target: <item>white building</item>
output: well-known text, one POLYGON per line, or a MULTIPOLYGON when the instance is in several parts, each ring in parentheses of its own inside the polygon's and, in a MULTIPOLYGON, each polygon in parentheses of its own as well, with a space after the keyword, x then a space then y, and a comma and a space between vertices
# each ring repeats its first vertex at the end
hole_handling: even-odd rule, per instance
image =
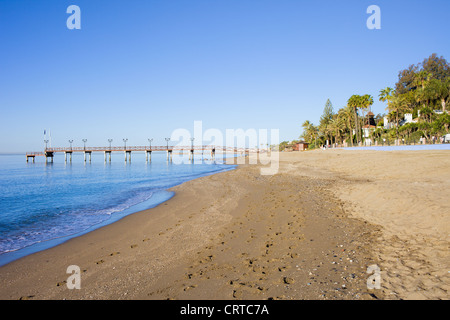
MULTIPOLYGON (((402 126, 408 123, 417 123, 418 118, 414 119, 413 118, 412 113, 409 113, 405 114, 403 119, 399 122, 399 126, 402 126)), ((395 123, 393 122, 389 122, 387 115, 386 117, 385 115, 383 119, 384 121, 384 129, 389 129, 395 127, 395 123)), ((420 116, 420 112, 419 110, 419 114, 420 116)))

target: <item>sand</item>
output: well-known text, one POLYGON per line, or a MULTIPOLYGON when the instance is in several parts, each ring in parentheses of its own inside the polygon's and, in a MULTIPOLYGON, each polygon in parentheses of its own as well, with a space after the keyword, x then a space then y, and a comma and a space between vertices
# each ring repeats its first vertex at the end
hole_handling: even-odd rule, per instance
POLYGON ((335 196, 345 203, 344 209, 352 217, 363 220, 380 227, 381 233, 373 247, 381 272, 383 299, 449 299, 450 279, 450 197, 450 151, 359 151, 327 150, 309 154, 303 157, 297 157, 291 153, 285 159, 292 172, 298 170, 311 176, 314 172, 327 173, 340 181, 332 191, 335 196))
POLYGON ((415 151, 381 152, 375 151, 319 150, 305 152, 281 153, 279 172, 273 175, 260 175, 260 165, 243 164, 234 170, 196 179, 173 188, 175 195, 172 199, 154 208, 128 216, 119 221, 50 249, 30 255, 0 268, 0 299, 190 299, 194 300, 237 299, 343 299, 371 300, 380 299, 448 299, 449 279, 449 227, 450 155, 448 151, 415 151), (81 289, 67 289, 69 265, 79 265, 81 289), (381 288, 367 288, 368 266, 379 266, 381 288))

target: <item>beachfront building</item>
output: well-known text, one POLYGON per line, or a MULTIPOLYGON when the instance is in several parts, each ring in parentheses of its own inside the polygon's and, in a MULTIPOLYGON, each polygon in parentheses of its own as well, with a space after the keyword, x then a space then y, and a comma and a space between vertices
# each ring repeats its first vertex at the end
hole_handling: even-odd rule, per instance
MULTIPOLYGON (((407 113, 404 115, 404 119, 401 121, 400 121, 399 125, 402 126, 409 123, 416 123, 418 122, 418 118, 414 119, 413 118, 412 113, 407 113)), ((420 110, 419 113, 420 115, 420 110)))
MULTIPOLYGON (((407 113, 405 114, 403 119, 399 122, 399 126, 402 126, 409 123, 417 123, 420 115, 420 111, 418 111, 418 117, 414 119, 412 113, 407 113)), ((384 116, 383 120, 384 122, 384 129, 388 129, 392 128, 396 126, 394 122, 391 122, 389 121, 387 116, 384 116)))
POLYGON ((373 145, 373 142, 371 138, 371 132, 375 130, 376 129, 376 125, 374 117, 374 114, 371 112, 370 111, 367 115, 367 120, 366 118, 365 124, 362 128, 362 133, 364 140, 364 144, 367 146, 373 145))
POLYGON ((296 142, 293 146, 293 151, 304 151, 308 149, 308 143, 307 143, 303 141, 299 141, 301 142, 296 142))

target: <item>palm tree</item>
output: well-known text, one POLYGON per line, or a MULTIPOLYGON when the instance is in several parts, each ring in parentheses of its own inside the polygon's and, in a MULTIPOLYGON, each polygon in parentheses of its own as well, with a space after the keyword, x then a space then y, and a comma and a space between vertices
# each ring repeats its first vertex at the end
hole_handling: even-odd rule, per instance
POLYGON ((414 79, 413 82, 416 88, 414 91, 415 95, 415 99, 417 103, 422 104, 423 108, 427 104, 429 104, 430 99, 432 95, 429 89, 427 90, 428 85, 431 80, 432 74, 424 70, 420 71, 414 75, 414 79))
POLYGON ((312 139, 312 132, 311 127, 312 129, 313 125, 309 120, 307 120, 302 124, 303 132, 302 136, 307 142, 311 143, 312 139))
POLYGON ((330 143, 334 146, 335 143, 336 144, 339 133, 338 134, 339 128, 339 126, 336 120, 336 114, 334 114, 332 119, 330 121, 328 126, 330 134, 331 139, 330 143), (334 144, 333 142, 333 135, 334 137, 334 144))
POLYGON ((389 87, 385 87, 387 88, 380 90, 379 99, 379 101, 386 102, 387 102, 388 107, 389 109, 389 105, 391 102, 393 97, 396 93, 395 90, 389 87))
POLYGON ((446 100, 449 98, 450 94, 450 78, 443 81, 441 81, 437 79, 431 79, 428 84, 424 91, 426 92, 426 97, 440 102, 442 107, 442 110, 445 114, 446 110, 446 100))
POLYGON ((361 96, 357 95, 352 95, 348 100, 347 104, 352 110, 354 116, 355 122, 355 128, 356 136, 358 143, 360 140, 360 136, 358 132, 359 132, 358 123, 358 118, 357 109, 360 107, 361 103, 361 96))
POLYGON ((392 108, 391 105, 393 100, 396 95, 396 91, 390 87, 387 87, 381 90, 380 89, 379 97, 379 101, 386 102, 387 102, 387 105, 386 110, 390 113, 392 108))
POLYGON ((308 130, 308 128, 313 124, 308 120, 306 120, 302 125, 302 127, 304 131, 304 132, 308 130))
POLYGON ((418 71, 420 72, 415 73, 413 82, 416 87, 416 88, 420 88, 425 89, 427 82, 431 79, 432 75, 431 73, 425 70, 418 71))
POLYGON ((369 118, 365 116, 370 112, 370 108, 373 104, 373 97, 370 95, 366 94, 361 97, 361 109, 363 112, 363 119, 365 119, 369 120, 369 118))
POLYGON ((358 114, 357 109, 361 109, 367 111, 373 103, 373 97, 370 95, 366 94, 362 96, 358 95, 354 95, 350 97, 347 103, 353 109, 355 120, 355 126, 358 143, 362 140, 361 133, 361 128, 359 122, 358 114))
POLYGON ((349 134, 349 138, 351 143, 352 148, 353 146, 353 131, 352 120, 354 112, 352 107, 350 106, 346 106, 341 109, 342 111, 342 117, 345 121, 344 122, 347 130, 349 134))
POLYGON ((342 144, 342 136, 341 134, 344 128, 345 124, 344 122, 343 122, 341 109, 339 109, 337 113, 333 116, 332 125, 333 128, 335 133, 335 144, 342 144), (339 143, 338 141, 339 138, 339 143))
POLYGON ((395 114, 396 126, 396 131, 397 141, 399 138, 399 120, 400 120, 399 116, 410 108, 407 102, 407 101, 403 95, 398 95, 394 97, 393 96, 391 103, 388 107, 387 109, 391 114, 395 114))
POLYGON ((446 113, 445 113, 438 116, 435 122, 439 128, 443 128, 442 127, 445 129, 445 133, 447 133, 449 132, 450 120, 450 115, 446 113))

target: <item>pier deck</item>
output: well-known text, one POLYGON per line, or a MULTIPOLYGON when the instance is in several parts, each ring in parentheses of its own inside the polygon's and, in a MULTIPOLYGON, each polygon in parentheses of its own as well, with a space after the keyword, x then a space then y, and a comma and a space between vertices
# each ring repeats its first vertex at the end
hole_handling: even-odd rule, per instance
POLYGON ((65 153, 65 162, 69 158, 71 162, 73 153, 84 153, 84 161, 87 162, 87 156, 89 156, 89 161, 91 161, 91 154, 94 152, 103 152, 105 156, 105 163, 107 160, 108 155, 111 162, 111 154, 114 152, 123 152, 125 155, 125 161, 131 161, 131 152, 146 152, 146 161, 151 161, 151 152, 167 152, 167 158, 171 159, 173 153, 182 153, 189 152, 190 156, 193 159, 194 154, 198 154, 211 153, 211 157, 215 158, 216 152, 224 154, 237 154, 246 155, 251 152, 254 153, 264 152, 266 150, 260 150, 256 148, 239 148, 207 145, 202 146, 134 146, 112 147, 68 147, 64 148, 60 147, 51 148, 47 148, 42 152, 27 152, 26 155, 27 163, 31 158, 34 163, 36 156, 44 156, 47 162, 49 158, 53 162, 54 153, 65 153))

